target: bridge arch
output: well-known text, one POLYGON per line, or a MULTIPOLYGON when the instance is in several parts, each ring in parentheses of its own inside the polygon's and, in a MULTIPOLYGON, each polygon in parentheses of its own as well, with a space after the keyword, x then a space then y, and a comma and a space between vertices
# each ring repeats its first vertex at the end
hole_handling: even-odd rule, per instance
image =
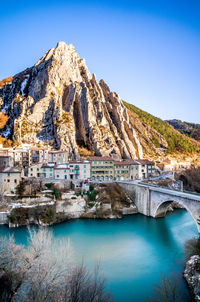
POLYGON ((118 183, 127 193, 130 199, 134 202, 137 207, 139 213, 156 218, 157 217, 164 217, 166 214, 169 207, 172 202, 176 202, 188 211, 194 220, 196 224, 199 234, 200 232, 200 196, 191 193, 187 193, 166 188, 163 188, 156 186, 149 185, 145 183, 140 183, 137 181, 118 181, 118 183))
POLYGON ((173 202, 175 202, 182 206, 183 208, 189 212, 195 223, 197 227, 198 232, 200 232, 200 216, 197 215, 196 211, 194 211, 194 210, 190 203, 186 202, 183 198, 183 200, 179 199, 180 200, 174 200, 173 198, 169 198, 169 199, 162 200, 162 201, 158 203, 156 207, 154 208, 154 212, 152 216, 156 218, 163 217, 165 217, 169 209, 173 202))

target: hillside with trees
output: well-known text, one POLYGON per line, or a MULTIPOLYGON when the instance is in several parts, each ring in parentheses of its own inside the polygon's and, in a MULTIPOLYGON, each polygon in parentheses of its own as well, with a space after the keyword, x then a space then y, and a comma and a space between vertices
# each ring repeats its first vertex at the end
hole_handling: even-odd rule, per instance
MULTIPOLYGON (((124 105, 126 106, 128 110, 135 113, 144 123, 149 125, 159 133, 165 138, 168 144, 167 153, 170 154, 177 152, 186 153, 194 153, 199 152, 199 147, 188 138, 184 135, 173 128, 173 126, 169 125, 169 123, 158 118, 142 110, 135 106, 124 101, 124 105)), ((157 143, 153 141, 154 145, 155 144, 157 143)))
POLYGON ((168 120, 166 121, 181 133, 188 136, 189 137, 196 140, 200 142, 200 124, 191 123, 174 119, 172 120, 168 120))

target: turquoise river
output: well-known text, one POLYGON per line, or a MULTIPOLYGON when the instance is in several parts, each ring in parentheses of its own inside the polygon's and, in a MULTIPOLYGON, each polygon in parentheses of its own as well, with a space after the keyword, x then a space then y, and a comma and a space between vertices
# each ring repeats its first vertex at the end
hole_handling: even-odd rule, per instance
MULTIPOLYGON (((78 262, 83 260, 88 267, 92 267, 100 260, 102 273, 107 278, 107 286, 114 296, 116 302, 140 302, 147 301, 154 296, 153 286, 160 283, 161 278, 161 274, 168 274, 176 271, 182 292, 187 292, 187 288, 185 282, 182 277, 182 273, 184 268, 184 243, 188 240, 198 235, 195 223, 187 211, 180 209, 168 214, 165 218, 153 219, 139 214, 135 215, 127 216, 120 220, 93 220, 85 219, 73 220, 50 227, 55 237, 62 238, 70 241, 75 256, 78 262)), ((6 226, 0 226, 0 236, 14 234, 17 243, 27 244, 28 232, 26 227, 10 229, 6 226)))

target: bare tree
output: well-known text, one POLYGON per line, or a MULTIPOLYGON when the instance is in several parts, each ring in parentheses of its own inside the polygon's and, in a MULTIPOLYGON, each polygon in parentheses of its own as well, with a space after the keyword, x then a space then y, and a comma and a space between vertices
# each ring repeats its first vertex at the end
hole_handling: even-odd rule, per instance
POLYGON ((195 255, 199 255, 200 257, 200 237, 196 237, 198 238, 193 238, 189 240, 186 241, 184 246, 185 250, 185 256, 187 260, 192 256, 195 255))
POLYGON ((82 264, 78 265, 74 263, 72 250, 68 240, 55 240, 51 232, 41 228, 39 231, 29 231, 30 235, 29 245, 27 249, 24 246, 16 244, 13 237, 9 238, 0 238, 0 301, 7 302, 67 302, 108 302, 113 301, 110 295, 105 288, 105 281, 101 276, 99 272, 99 267, 97 266, 94 273, 90 273, 82 264))
POLYGON ((154 286, 154 297, 150 299, 150 302, 186 302, 190 301, 190 297, 186 293, 182 293, 182 291, 178 283, 178 277, 176 273, 173 272, 168 275, 162 275, 160 284, 154 286))

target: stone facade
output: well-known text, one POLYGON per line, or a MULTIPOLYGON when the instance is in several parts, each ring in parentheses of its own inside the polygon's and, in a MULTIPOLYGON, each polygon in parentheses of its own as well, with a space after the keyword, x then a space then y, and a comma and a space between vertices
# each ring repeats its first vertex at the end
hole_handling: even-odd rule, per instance
POLYGON ((65 151, 59 150, 61 151, 49 151, 48 156, 48 162, 58 164, 63 164, 67 162, 68 162, 68 153, 65 151))
POLYGON ((90 157, 89 159, 91 166, 91 180, 100 180, 104 181, 109 180, 113 180, 114 178, 114 159, 109 157, 90 157))
POLYGON ((21 177, 21 170, 19 169, 7 167, 8 168, 0 168, 0 188, 1 194, 8 194, 15 193, 16 186, 18 185, 22 178, 21 177))
POLYGON ((114 164, 114 179, 118 181, 119 180, 129 180, 130 178, 130 162, 126 161, 115 161, 114 164))

